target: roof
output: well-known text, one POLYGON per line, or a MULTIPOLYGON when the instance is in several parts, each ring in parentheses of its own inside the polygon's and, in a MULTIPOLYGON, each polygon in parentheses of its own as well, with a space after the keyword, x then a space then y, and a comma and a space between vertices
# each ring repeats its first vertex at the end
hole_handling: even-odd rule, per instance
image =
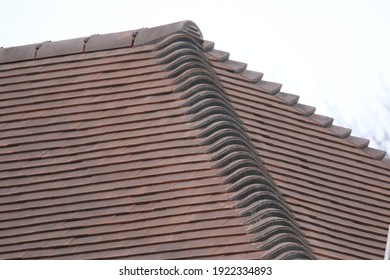
POLYGON ((214 49, 214 43, 204 40, 198 27, 191 20, 158 27, 54 42, 0 49, 0 259, 323 259, 382 259, 385 251, 387 228, 390 223, 390 164, 385 152, 368 147, 368 140, 351 136, 351 130, 333 125, 331 118, 315 114, 315 108, 298 103, 298 96, 282 92, 281 85, 263 80, 261 73, 247 70, 246 64, 229 60, 229 53, 214 49))

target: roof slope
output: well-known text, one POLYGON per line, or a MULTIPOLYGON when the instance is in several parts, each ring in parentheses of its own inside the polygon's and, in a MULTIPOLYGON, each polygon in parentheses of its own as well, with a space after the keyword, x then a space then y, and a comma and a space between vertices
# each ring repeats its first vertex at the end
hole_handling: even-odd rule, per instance
POLYGON ((351 130, 332 125, 333 119, 314 114, 315 108, 297 103, 299 97, 280 92, 280 85, 256 79, 244 82, 240 76, 248 74, 236 64, 229 69, 224 66, 232 63, 227 60, 228 55, 220 52, 212 51, 208 54, 221 80, 223 86, 242 121, 252 142, 276 184, 291 208, 292 213, 304 232, 311 247, 318 258, 343 259, 379 259, 383 258, 390 215, 390 197, 389 158, 384 158, 385 152, 368 147, 368 140, 350 136, 351 130))
POLYGON ((159 27, 76 39, 10 48, 0 49, 0 258, 143 259, 217 258, 222 259, 365 258, 370 259, 382 258, 390 216, 390 165, 382 152, 367 147, 367 140, 349 136, 349 130, 331 125, 331 119, 314 114, 314 108, 298 104, 296 96, 280 92, 280 85, 264 81, 261 74, 246 70, 246 65, 228 59, 229 54, 213 49, 213 43, 203 40, 201 32, 194 23, 187 21, 159 27))

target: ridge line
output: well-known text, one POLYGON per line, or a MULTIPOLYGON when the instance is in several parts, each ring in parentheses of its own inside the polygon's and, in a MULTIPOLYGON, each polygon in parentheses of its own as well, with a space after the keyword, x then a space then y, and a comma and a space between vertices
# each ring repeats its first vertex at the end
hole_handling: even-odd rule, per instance
POLYGON ((215 167, 220 170, 218 175, 222 178, 223 182, 232 185, 228 190, 231 194, 230 199, 235 202, 238 216, 246 217, 252 226, 245 224, 247 233, 255 235, 250 241, 255 244, 262 257, 266 259, 291 259, 298 258, 311 259, 315 258, 308 243, 291 213, 287 204, 273 183, 244 128, 215 72, 213 71, 205 54, 203 46, 198 39, 186 34, 181 34, 168 37, 155 47, 167 58, 161 58, 161 64, 166 65, 167 74, 172 80, 172 84, 177 86, 175 92, 182 92, 183 107, 188 108, 187 113, 195 123, 194 128, 203 130, 199 136, 203 141, 201 145, 206 146, 215 167), (264 223, 266 216, 272 225, 272 231, 264 223), (242 191, 250 185, 256 185, 249 191, 242 191), (191 61, 191 65, 183 66, 186 61, 191 61), (277 233, 276 238, 273 233, 277 233), (276 251, 271 249, 276 247, 276 251))

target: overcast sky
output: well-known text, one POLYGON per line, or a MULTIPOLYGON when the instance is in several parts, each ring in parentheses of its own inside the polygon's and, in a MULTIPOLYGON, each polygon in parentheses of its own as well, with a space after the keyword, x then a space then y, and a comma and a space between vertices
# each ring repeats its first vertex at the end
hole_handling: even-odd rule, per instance
MULTIPOLYGON (((384 104, 390 105, 390 1, 385 0, 345 1, 254 0, 224 1, 218 0, 175 1, 171 0, 157 1, 140 0, 136 1, 98 1, 68 0, 64 1, 46 0, 37 1, 7 0, 0 0, 0 46, 7 47, 40 42, 48 40, 52 41, 156 26, 187 19, 193 20, 200 28, 205 39, 215 42, 215 48, 229 52, 231 59, 248 63, 248 69, 265 73, 263 79, 283 83, 282 91, 300 95, 300 102, 317 108, 317 113, 335 117, 335 124, 352 128, 352 135, 369 138, 373 132, 379 140, 386 130, 390 132, 390 111, 385 111, 384 104)), ((390 143, 387 143, 386 149, 390 152, 390 143)), ((370 146, 378 146, 371 142, 370 146)))

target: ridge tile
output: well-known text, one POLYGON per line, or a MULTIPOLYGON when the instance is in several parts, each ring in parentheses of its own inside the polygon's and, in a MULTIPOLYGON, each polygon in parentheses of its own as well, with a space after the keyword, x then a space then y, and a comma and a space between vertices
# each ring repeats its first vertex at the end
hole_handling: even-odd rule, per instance
POLYGON ((129 47, 133 47, 134 33, 135 31, 127 31, 125 32, 113 33, 109 34, 99 35, 92 35, 89 39, 85 39, 86 44, 85 45, 85 52, 99 51, 104 50, 122 48, 129 47))
POLYGON ((14 62, 28 60, 35 59, 35 57, 37 50, 40 46, 40 44, 30 44, 28 45, 27 45, 15 47, 4 48, 0 49, 0 64, 14 62))
POLYGON ((90 37, 86 37, 82 38, 79 38, 61 41, 51 42, 44 42, 41 46, 37 51, 36 57, 37 59, 50 57, 67 55, 72 54, 83 53, 85 45, 89 38, 90 37))

